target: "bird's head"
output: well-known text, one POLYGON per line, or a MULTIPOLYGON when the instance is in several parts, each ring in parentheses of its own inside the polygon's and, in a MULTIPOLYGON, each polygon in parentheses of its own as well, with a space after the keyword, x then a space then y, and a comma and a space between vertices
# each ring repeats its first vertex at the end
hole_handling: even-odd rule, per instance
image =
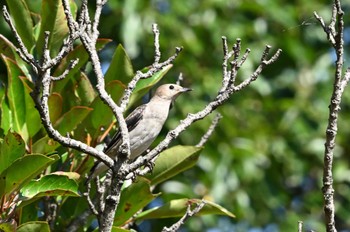
POLYGON ((154 96, 167 100, 175 100, 177 96, 184 92, 187 92, 192 90, 193 89, 183 87, 175 84, 165 84, 158 87, 154 95, 154 96))

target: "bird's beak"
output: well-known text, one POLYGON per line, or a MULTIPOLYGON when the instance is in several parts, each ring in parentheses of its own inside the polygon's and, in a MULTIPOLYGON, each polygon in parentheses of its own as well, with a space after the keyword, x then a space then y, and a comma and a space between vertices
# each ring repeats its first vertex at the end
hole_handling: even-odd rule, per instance
POLYGON ((194 89, 188 88, 182 88, 180 92, 188 92, 193 90, 194 89))

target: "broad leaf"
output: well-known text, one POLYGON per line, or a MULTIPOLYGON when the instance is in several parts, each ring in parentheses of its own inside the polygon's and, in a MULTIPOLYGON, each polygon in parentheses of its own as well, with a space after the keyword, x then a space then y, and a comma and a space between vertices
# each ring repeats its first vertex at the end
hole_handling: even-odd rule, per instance
MULTIPOLYGON (((167 203, 160 207, 154 208, 143 212, 136 216, 136 220, 140 220, 158 218, 182 217, 185 213, 189 204, 191 205, 191 209, 194 209, 198 203, 202 201, 199 199, 190 199, 184 198, 186 199, 179 199, 173 200, 167 203)), ((225 215, 233 218, 236 216, 223 207, 212 202, 206 201, 205 206, 196 214, 197 216, 210 214, 225 215)))
POLYGON ((31 221, 33 222, 28 222, 23 224, 19 226, 16 232, 50 232, 50 228, 47 222, 43 221, 31 221))
POLYGON ((43 155, 37 154, 30 154, 32 155, 27 155, 17 159, 6 169, 0 174, 0 197, 4 195, 4 194, 8 194, 18 189, 30 180, 36 176, 40 173, 46 168, 60 158, 57 155, 49 157, 43 155))
MULTIPOLYGON (((165 66, 164 68, 156 73, 151 77, 146 79, 142 79, 138 82, 132 95, 130 99, 130 101, 129 106, 133 105, 135 102, 136 101, 142 97, 157 83, 161 80, 164 76, 172 67, 171 63, 170 65, 165 66)), ((149 68, 145 68, 146 69, 142 71, 147 73, 148 69, 149 68)))
POLYGON ((78 106, 74 107, 69 111, 63 115, 56 121, 55 126, 60 133, 63 134, 74 130, 77 126, 77 125, 81 123, 87 115, 91 112, 92 108, 85 107, 81 106, 78 106))
POLYGON ((79 99, 80 106, 81 105, 85 106, 89 106, 93 101, 97 95, 89 79, 84 72, 80 72, 80 75, 76 75, 74 79, 74 83, 76 87, 75 92, 76 95, 79 99))
MULTIPOLYGON (((37 51, 40 57, 42 55, 43 47, 44 43, 45 31, 50 31, 49 43, 50 55, 53 56, 57 55, 58 52, 63 43, 63 40, 67 35, 69 31, 67 24, 66 18, 62 4, 62 1, 52 0, 46 0, 42 2, 41 17, 41 25, 39 35, 36 46, 37 46, 37 51)), ((74 1, 70 0, 71 12, 76 13, 77 7, 74 1)))
POLYGON ((0 141, 0 173, 1 173, 6 169, 17 159, 21 157, 25 154, 25 144, 23 140, 20 135, 14 132, 12 132, 8 131, 7 135, 2 139, 0 141))
POLYGON ((7 38, 0 34, 0 53, 9 58, 16 61, 17 64, 25 74, 26 76, 26 77, 30 78, 29 72, 27 68, 27 64, 20 58, 16 51, 16 48, 7 38))
POLYGON ((105 82, 108 83, 111 81, 115 80, 119 80, 121 82, 126 86, 133 76, 134 74, 133 68, 130 59, 126 53, 124 49, 121 44, 119 44, 116 49, 113 56, 112 61, 111 61, 108 69, 105 75, 105 82))
POLYGON ((16 231, 17 225, 15 221, 16 220, 11 219, 13 220, 10 222, 0 222, 0 231, 3 232, 11 232, 16 231))
POLYGON ((62 113, 63 101, 62 96, 58 93, 55 92, 50 95, 48 100, 50 119, 52 123, 54 123, 60 118, 62 113))
POLYGON ((21 195, 24 199, 37 198, 47 196, 72 196, 76 197, 80 196, 78 190, 78 186, 77 182, 69 177, 69 175, 49 174, 51 175, 46 175, 41 178, 37 180, 32 180, 27 184, 21 188, 20 193, 21 191, 21 195))
POLYGON ((20 80, 21 80, 24 87, 25 107, 25 113, 26 111, 25 118, 26 122, 25 125, 27 129, 28 133, 28 136, 31 138, 40 130, 42 126, 40 117, 39 112, 35 109, 35 105, 33 100, 30 94, 32 91, 31 87, 28 85, 28 81, 25 77, 21 77, 20 80))
POLYGON ((33 153, 37 153, 46 154, 55 151, 60 145, 60 143, 59 143, 53 139, 46 135, 46 136, 43 137, 35 142, 32 147, 32 151, 33 153))
POLYGON ((188 146, 174 146, 162 152, 158 158, 155 163, 155 167, 153 171, 150 175, 147 175, 147 178, 151 180, 151 184, 154 185, 158 184, 194 166, 198 159, 200 153, 203 148, 202 147, 188 146))
POLYGON ((150 188, 150 182, 146 179, 141 177, 134 183, 127 188, 122 191, 121 196, 120 202, 118 206, 114 220, 114 226, 118 226, 123 224, 129 219, 138 211, 144 207, 154 199, 158 194, 152 194, 150 188))
POLYGON ((12 126, 14 130, 22 135, 26 141, 27 136, 25 128, 24 128, 26 121, 25 93, 23 85, 19 77, 20 76, 24 75, 14 61, 2 55, 2 59, 3 59, 6 65, 8 74, 8 86, 7 91, 8 89, 7 95, 11 112, 12 118, 12 126))
MULTIPOLYGON (((59 81, 55 81, 53 84, 53 92, 56 92, 61 93, 70 79, 72 77, 78 72, 80 72, 80 69, 85 65, 89 58, 89 56, 86 51, 83 45, 79 45, 64 58, 57 68, 54 73, 54 76, 58 76, 62 74, 67 68, 72 60, 79 58, 79 60, 77 64, 69 73, 64 79, 59 81)), ((98 39, 96 45, 97 50, 100 50, 108 43, 112 41, 109 39, 98 39)))
POLYGON ((28 50, 29 51, 31 50, 34 44, 33 28, 33 24, 30 12, 26 3, 26 1, 20 0, 6 0, 8 6, 16 28, 19 35, 22 39, 24 44, 28 50))

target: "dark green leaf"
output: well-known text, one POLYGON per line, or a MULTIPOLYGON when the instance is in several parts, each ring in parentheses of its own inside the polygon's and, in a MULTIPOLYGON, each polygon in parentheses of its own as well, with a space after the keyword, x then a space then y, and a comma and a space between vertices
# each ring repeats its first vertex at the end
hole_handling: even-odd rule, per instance
POLYGON ((151 184, 154 185, 158 184, 194 166, 198 159, 200 153, 203 148, 202 147, 188 146, 174 146, 162 152, 158 158, 155 163, 155 167, 152 173, 146 177, 151 180, 151 184))
POLYGON ((21 157, 25 154, 25 144, 23 140, 20 135, 14 132, 12 132, 8 131, 7 135, 3 138, 5 139, 0 140, 0 173, 4 171, 6 169, 17 159, 21 157))
MULTIPOLYGON (((62 4, 62 1, 52 0, 42 1, 41 18, 41 24, 39 36, 38 40, 36 45, 39 56, 41 56, 43 48, 44 43, 45 31, 50 31, 49 43, 49 47, 51 56, 56 56, 63 42, 63 40, 67 35, 69 30, 68 29, 66 18, 62 4)), ((75 13, 77 9, 76 5, 74 1, 70 1, 71 8, 71 12, 75 13)))
POLYGON ((60 145, 60 143, 59 143, 53 139, 46 135, 46 136, 43 137, 35 142, 32 147, 32 152, 35 153, 46 154, 55 151, 60 145))
POLYGON ((124 86, 126 86, 133 76, 134 74, 133 68, 130 59, 126 53, 124 49, 121 44, 119 44, 116 49, 113 56, 112 60, 107 71, 105 75, 105 82, 108 83, 114 80, 118 80, 124 84, 124 86))
POLYGON ((43 155, 37 154, 27 155, 19 158, 15 161, 6 169, 0 174, 0 196, 3 196, 4 194, 8 194, 18 189, 22 186, 40 173, 46 168, 60 158, 57 155, 49 157, 43 155))
POLYGON ((55 92, 50 95, 49 98, 48 102, 49 106, 50 120, 54 123, 61 117, 62 111, 62 106, 63 102, 62 96, 58 93, 55 92))
MULTIPOLYGON (((58 76, 62 74, 67 68, 72 60, 79 58, 79 61, 75 67, 71 70, 70 71, 68 75, 62 80, 54 82, 53 87, 53 92, 56 92, 61 93, 70 79, 72 77, 78 72, 80 72, 80 69, 85 65, 89 58, 89 57, 83 45, 79 45, 72 51, 63 59, 58 67, 54 72, 54 76, 58 76)), ((96 46, 97 50, 100 50, 108 43, 112 41, 109 39, 98 39, 97 42, 96 46)))
POLYGON ((25 1, 21 0, 6 0, 8 6, 10 11, 11 17, 12 17, 15 24, 15 26, 19 35, 22 39, 24 44, 29 51, 31 50, 34 44, 33 27, 33 23, 32 21, 30 12, 27 5, 25 1))
MULTIPOLYGON (((140 220, 158 218, 159 218, 182 217, 185 213, 189 204, 191 204, 191 209, 195 208, 197 204, 202 201, 199 199, 190 199, 184 198, 186 199, 179 199, 173 200, 160 207, 154 208, 143 212, 136 216, 136 220, 140 220)), ((206 201, 205 206, 196 214, 197 216, 202 215, 212 214, 225 215, 234 218, 236 216, 223 207, 212 202, 206 201)))
POLYGON ((89 106, 92 103, 96 96, 97 95, 89 79, 84 72, 80 72, 80 75, 76 75, 76 78, 74 79, 74 83, 76 87, 76 94, 80 100, 80 104, 85 106, 89 106))
POLYGON ((6 65, 8 73, 8 91, 7 95, 12 115, 12 120, 13 130, 21 134, 26 141, 27 133, 24 127, 26 118, 25 113, 26 109, 25 104, 25 94, 23 85, 19 77, 24 75, 14 61, 2 55, 2 59, 3 59, 6 65))

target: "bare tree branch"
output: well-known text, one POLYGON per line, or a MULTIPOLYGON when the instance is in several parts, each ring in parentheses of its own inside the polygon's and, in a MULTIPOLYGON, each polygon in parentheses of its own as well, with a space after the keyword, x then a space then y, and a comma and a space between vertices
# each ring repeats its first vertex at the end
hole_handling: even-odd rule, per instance
POLYGON ((342 74, 344 63, 344 38, 343 40, 344 22, 343 18, 344 14, 341 8, 340 0, 335 0, 333 4, 332 17, 329 26, 325 25, 323 18, 319 16, 315 11, 314 13, 315 17, 320 23, 326 34, 329 41, 334 48, 337 56, 336 65, 335 76, 332 94, 329 107, 329 114, 328 123, 326 131, 326 137, 324 157, 323 187, 324 209, 325 214, 326 230, 328 232, 336 232, 335 221, 334 191, 333 186, 333 176, 332 172, 334 155, 335 141, 338 129, 338 117, 340 109, 341 98, 345 88, 350 78, 349 69, 347 69, 344 75, 342 74))
POLYGON ((206 133, 203 135, 200 141, 196 146, 199 147, 203 146, 208 140, 211 135, 214 131, 219 122, 222 117, 223 116, 219 113, 217 113, 213 120, 212 121, 212 122, 206 133))
POLYGON ((192 210, 191 209, 191 204, 192 204, 189 200, 188 205, 188 206, 185 214, 181 217, 179 221, 175 223, 170 227, 169 228, 165 227, 162 230, 162 232, 175 232, 179 230, 180 228, 185 222, 187 220, 191 217, 192 217, 196 214, 205 206, 206 202, 203 200, 199 203, 198 203, 196 207, 192 210))

